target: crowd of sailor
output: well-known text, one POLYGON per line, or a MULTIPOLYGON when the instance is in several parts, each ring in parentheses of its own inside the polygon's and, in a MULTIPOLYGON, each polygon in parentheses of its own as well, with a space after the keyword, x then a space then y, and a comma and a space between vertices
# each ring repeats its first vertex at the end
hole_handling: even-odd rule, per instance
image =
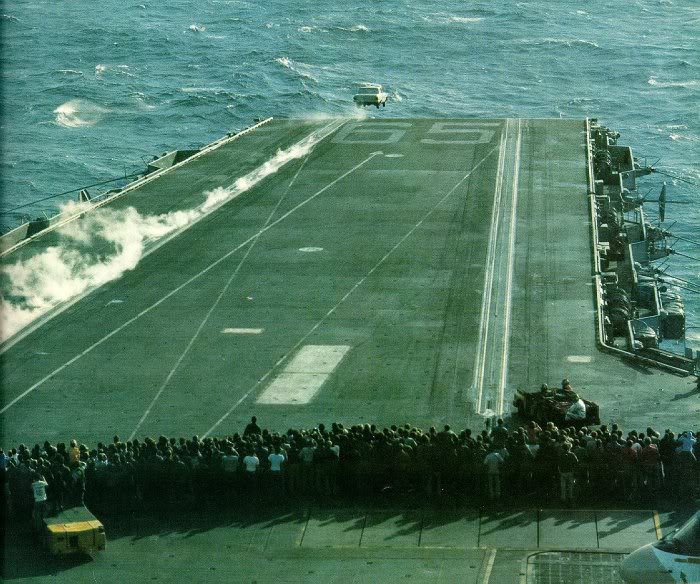
POLYGON ((279 433, 260 428, 255 416, 242 432, 225 437, 157 438, 123 441, 118 437, 90 448, 73 439, 69 443, 22 445, 0 454, 4 490, 15 514, 28 514, 38 506, 41 513, 83 503, 100 508, 156 502, 178 504, 193 499, 238 502, 265 497, 277 501, 296 496, 322 497, 414 493, 431 497, 451 495, 467 502, 500 504, 505 500, 546 504, 560 499, 567 504, 604 501, 640 502, 661 497, 687 500, 699 495, 700 444, 694 432, 623 431, 617 424, 588 427, 557 427, 551 422, 542 427, 533 422, 510 430, 500 418, 491 427, 474 434, 469 428, 456 432, 449 426, 425 431, 407 424, 382 428, 367 423, 348 427, 340 423, 279 433))

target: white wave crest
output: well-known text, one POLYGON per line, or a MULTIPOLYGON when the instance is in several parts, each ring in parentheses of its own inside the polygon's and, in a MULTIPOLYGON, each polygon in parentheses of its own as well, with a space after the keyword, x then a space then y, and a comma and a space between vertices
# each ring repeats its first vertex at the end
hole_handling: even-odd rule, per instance
POLYGON ((674 132, 669 134, 669 138, 674 141, 700 142, 700 137, 691 135, 674 132))
POLYGON ((482 21, 484 19, 481 17, 469 17, 451 16, 449 19, 450 22, 463 23, 477 23, 482 21))
POLYGON ((311 67, 310 65, 300 62, 293 61, 287 57, 281 57, 275 59, 276 62, 303 78, 318 82, 318 80, 310 71, 311 67))
POLYGON ((700 85, 700 80, 694 80, 696 79, 681 81, 659 81, 653 76, 648 79, 647 84, 661 88, 685 87, 695 87, 700 85))
POLYGON ((107 72, 123 75, 130 77, 136 76, 130 71, 130 67, 124 64, 115 66, 111 65, 99 64, 95 66, 95 77, 102 78, 107 72))
POLYGON ((285 150, 279 150, 275 156, 253 171, 239 178, 231 186, 218 188, 204 193, 205 200, 196 207, 155 215, 143 215, 134 208, 114 209, 107 207, 92 210, 89 203, 69 202, 60 209, 63 214, 82 216, 57 229, 57 244, 26 260, 22 260, 1 267, 6 284, 0 296, 0 341, 4 341, 59 304, 120 277, 137 266, 149 244, 193 223, 222 204, 235 198, 278 170, 290 161, 307 155, 323 136, 316 134, 285 150))
POLYGON ((341 27, 343 26, 334 27, 338 30, 346 32, 370 32, 370 28, 363 24, 358 24, 348 27, 341 27))
POLYGON ((60 70, 56 70, 56 72, 64 75, 71 76, 83 76, 83 72, 79 70, 69 69, 58 69, 60 70))
POLYGON ((203 25, 196 24, 192 24, 187 28, 191 31, 196 32, 204 32, 207 28, 203 25))
POLYGON ((593 41, 582 39, 569 39, 563 38, 545 37, 547 38, 527 39, 521 39, 517 42, 521 44, 538 46, 543 45, 557 45, 564 46, 569 48, 578 46, 589 47, 599 49, 599 45, 593 41))
POLYGON ((109 110, 83 99, 73 99, 61 105, 54 110, 55 115, 55 123, 63 127, 72 128, 89 126, 93 126, 99 122, 109 110))

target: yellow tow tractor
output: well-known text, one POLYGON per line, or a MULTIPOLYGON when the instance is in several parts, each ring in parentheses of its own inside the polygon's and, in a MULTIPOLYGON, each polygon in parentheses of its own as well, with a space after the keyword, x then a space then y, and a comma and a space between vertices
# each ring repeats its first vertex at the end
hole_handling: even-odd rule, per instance
POLYGON ((105 549, 106 543, 106 536, 103 524, 84 506, 78 506, 63 510, 51 516, 43 518, 43 528, 42 539, 49 552, 57 556, 63 556, 78 553, 87 553, 105 549))

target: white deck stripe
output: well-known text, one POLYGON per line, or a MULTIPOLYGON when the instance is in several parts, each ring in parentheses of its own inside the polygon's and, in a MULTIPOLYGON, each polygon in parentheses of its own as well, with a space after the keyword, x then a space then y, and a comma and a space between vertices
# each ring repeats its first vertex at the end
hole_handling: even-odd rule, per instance
POLYGON ((474 380, 473 384, 476 395, 476 413, 481 412, 483 393, 483 382, 485 373, 488 332, 488 323, 490 316, 494 266, 495 262, 495 242, 498 229, 498 221, 500 213, 500 201, 502 188, 503 170, 505 162, 506 137, 510 119, 506 123, 502 132, 499 147, 499 157, 493 202, 484 278, 484 288, 482 294, 482 300, 481 315, 474 369, 474 380))
POLYGON ((504 408, 504 399, 508 375, 510 340, 511 311, 512 303, 512 285, 514 266, 514 255, 517 221, 517 209, 522 131, 520 118, 518 120, 515 158, 513 176, 511 213, 509 230, 508 265, 506 282, 504 320, 503 349, 501 363, 501 371, 497 396, 496 409, 496 415, 502 415, 504 408))
POLYGON ((297 205, 278 219, 225 254, 185 282, 139 313, 94 343, 86 349, 47 375, 15 398, 0 410, 0 414, 4 413, 18 402, 42 385, 47 381, 102 344, 110 338, 158 306, 190 284, 198 279, 262 234, 275 226, 333 186, 338 182, 354 172, 382 152, 373 152, 365 159, 324 187, 297 205))
POLYGON ((264 332, 264 328, 225 328, 221 331, 223 335, 224 334, 232 334, 253 335, 258 335, 264 332))
POLYGON ((430 217, 441 204, 445 201, 493 154, 499 146, 493 148, 467 173, 459 181, 436 205, 423 216, 420 221, 405 234, 394 247, 371 268, 366 275, 353 285, 351 289, 299 340, 297 344, 284 355, 240 398, 234 404, 202 437, 207 437, 222 423, 254 392, 260 387, 281 364, 305 342, 307 338, 311 335, 345 302, 364 281, 376 271, 403 243, 413 233, 430 217))
POLYGON ((336 346, 314 345, 308 345, 301 348, 280 374, 257 399, 257 403, 264 404, 289 405, 299 405, 307 403, 316 395, 327 379, 337 367, 351 347, 344 345, 336 346))
POLYGON ((488 554, 484 571, 481 580, 481 584, 489 584, 491 575, 495 561, 497 550, 495 548, 490 550, 488 554))
POLYGON ((475 362, 473 387, 475 392, 476 412, 483 415, 491 411, 498 415, 502 414, 508 374, 511 324, 512 286, 514 267, 514 255, 517 221, 517 208, 521 139, 521 119, 508 119, 504 129, 499 157, 499 162, 484 280, 481 321, 475 362))

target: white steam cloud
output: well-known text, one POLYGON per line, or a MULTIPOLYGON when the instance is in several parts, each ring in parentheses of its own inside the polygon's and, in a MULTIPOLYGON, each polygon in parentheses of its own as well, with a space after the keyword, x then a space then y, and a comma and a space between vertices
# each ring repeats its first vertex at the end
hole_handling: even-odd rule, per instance
POLYGON ((61 303, 118 278, 125 272, 136 267, 150 244, 193 223, 219 206, 243 193, 290 161, 305 156, 323 136, 315 134, 286 150, 279 150, 275 156, 253 171, 239 178, 229 187, 219 187, 204 193, 205 201, 193 208, 156 215, 143 215, 134 208, 114 209, 107 207, 91 210, 89 203, 68 203, 60 210, 67 215, 83 213, 82 217, 68 222, 57 230, 59 243, 25 260, 3 265, 0 272, 0 342, 7 340, 33 321, 61 303))

